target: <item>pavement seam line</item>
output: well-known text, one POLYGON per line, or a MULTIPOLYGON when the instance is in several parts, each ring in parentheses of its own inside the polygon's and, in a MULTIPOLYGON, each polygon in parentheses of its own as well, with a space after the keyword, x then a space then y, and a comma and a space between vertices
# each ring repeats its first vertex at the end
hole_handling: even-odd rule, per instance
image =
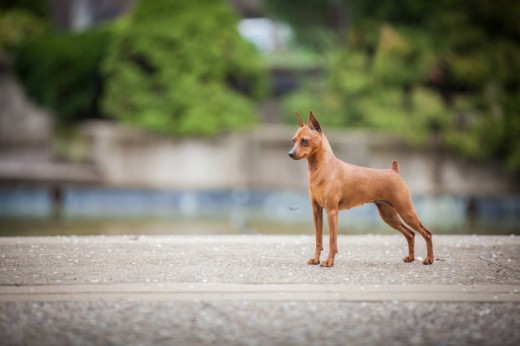
POLYGON ((228 300, 249 300, 258 301, 281 300, 310 301, 409 301, 452 302, 520 302, 520 286, 506 285, 360 285, 273 284, 262 285, 256 284, 230 284, 166 283, 162 284, 64 285, 28 286, 0 286, 0 301, 57 301, 61 300, 70 301, 130 299, 143 300, 187 300, 192 301, 205 300, 209 301, 228 300))

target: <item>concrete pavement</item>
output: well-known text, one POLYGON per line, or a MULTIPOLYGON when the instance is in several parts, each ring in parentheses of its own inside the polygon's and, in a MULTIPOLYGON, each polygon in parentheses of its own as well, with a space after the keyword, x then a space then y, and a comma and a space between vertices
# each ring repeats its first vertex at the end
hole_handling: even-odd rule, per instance
MULTIPOLYGON (((406 241, 400 236, 340 236, 338 257, 333 268, 306 265, 313 249, 313 236, 164 236, 0 238, 0 345, 79 345, 105 344, 166 345, 250 345, 279 344, 371 345, 381 343, 459 345, 464 344, 513 345, 520 344, 520 236, 434 236, 436 260, 432 266, 423 266, 420 261, 405 263, 401 260, 406 252, 406 241)), ((417 236, 416 255, 425 256, 425 249, 422 239, 417 236)))

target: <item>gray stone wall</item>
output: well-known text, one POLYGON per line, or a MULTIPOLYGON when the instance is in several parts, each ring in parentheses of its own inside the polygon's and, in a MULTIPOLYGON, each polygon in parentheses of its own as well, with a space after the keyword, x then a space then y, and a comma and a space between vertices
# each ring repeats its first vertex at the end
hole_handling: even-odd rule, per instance
MULTIPOLYGON (((129 186, 162 189, 181 189, 192 190, 245 188, 254 189, 278 189, 301 190, 307 188, 307 166, 305 161, 292 161, 287 156, 296 127, 275 125, 263 125, 246 132, 224 135, 211 139, 174 139, 158 137, 112 123, 94 122, 83 129, 88 139, 91 159, 100 171, 106 184, 117 186, 129 186)), ((519 193, 516 180, 493 162, 472 162, 448 153, 440 152, 431 146, 417 148, 395 137, 375 133, 345 130, 341 131, 324 129, 337 157, 351 163, 374 168, 389 168, 393 159, 400 162, 401 174, 408 184, 412 193, 420 195, 447 194, 475 196, 506 195, 519 193)))

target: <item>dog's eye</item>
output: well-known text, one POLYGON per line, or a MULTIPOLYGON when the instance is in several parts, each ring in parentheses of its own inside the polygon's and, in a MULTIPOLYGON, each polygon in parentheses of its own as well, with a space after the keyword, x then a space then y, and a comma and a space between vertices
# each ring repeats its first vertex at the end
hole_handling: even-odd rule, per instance
POLYGON ((302 145, 307 145, 308 144, 308 140, 306 139, 302 139, 301 142, 302 145))

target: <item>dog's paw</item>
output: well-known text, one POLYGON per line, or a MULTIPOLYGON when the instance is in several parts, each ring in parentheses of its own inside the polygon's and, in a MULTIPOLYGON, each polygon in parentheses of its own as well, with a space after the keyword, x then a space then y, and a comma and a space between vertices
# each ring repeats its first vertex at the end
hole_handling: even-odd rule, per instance
POLYGON ((313 258, 309 259, 307 263, 313 265, 315 265, 320 264, 320 260, 316 258, 313 258))
POLYGON ((333 264, 333 260, 327 259, 326 261, 322 262, 320 266, 323 267, 332 267, 334 263, 333 264))
POLYGON ((403 259, 403 261, 408 263, 411 262, 412 262, 416 259, 412 256, 405 256, 403 259))
POLYGON ((431 256, 427 256, 427 258, 426 256, 423 262, 424 265, 430 265, 434 262, 434 258, 433 256, 429 257, 431 256))

